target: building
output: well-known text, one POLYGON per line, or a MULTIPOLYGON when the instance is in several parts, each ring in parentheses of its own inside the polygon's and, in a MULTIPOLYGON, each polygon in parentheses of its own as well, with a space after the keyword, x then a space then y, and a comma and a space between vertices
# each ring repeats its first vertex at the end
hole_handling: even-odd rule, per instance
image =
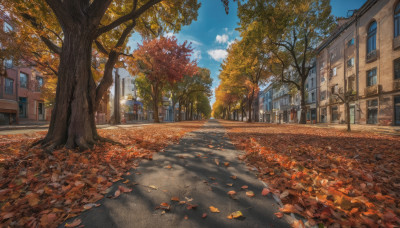
POLYGON ((272 123, 274 122, 274 115, 275 117, 273 110, 273 93, 274 89, 273 88, 273 84, 271 84, 261 92, 260 93, 259 97, 260 109, 260 120, 261 122, 272 123))
MULTIPOLYGON (((306 117, 307 123, 316 123, 317 119, 317 95, 318 91, 317 82, 317 77, 315 63, 314 66, 310 71, 309 75, 306 81, 306 89, 307 97, 306 102, 307 112, 306 117)), ((294 102, 297 106, 298 101, 296 101, 296 98, 300 98, 300 94, 295 94, 299 97, 294 97, 295 101, 294 102)), ((298 119, 300 119, 299 115, 298 114, 298 119)))
POLYGON ((14 124, 22 122, 32 122, 49 120, 50 112, 45 107, 44 101, 41 96, 41 89, 45 80, 42 75, 31 67, 17 67, 9 65, 7 68, 5 77, 0 77, 0 124, 14 124))
POLYGON ((318 121, 330 123, 344 123, 346 110, 342 101, 338 99, 336 94, 343 95, 349 93, 354 94, 355 98, 350 104, 350 122, 362 124, 395 125, 400 125, 400 4, 398 0, 369 0, 349 18, 341 19, 338 27, 328 39, 324 41, 318 49, 317 66, 317 82, 320 87, 318 97, 319 104, 318 111, 318 121))
POLYGON ((274 117, 273 122, 276 123, 289 123, 291 114, 291 96, 289 93, 289 85, 285 84, 279 86, 278 85, 274 85, 274 89, 272 97, 273 107, 274 117))

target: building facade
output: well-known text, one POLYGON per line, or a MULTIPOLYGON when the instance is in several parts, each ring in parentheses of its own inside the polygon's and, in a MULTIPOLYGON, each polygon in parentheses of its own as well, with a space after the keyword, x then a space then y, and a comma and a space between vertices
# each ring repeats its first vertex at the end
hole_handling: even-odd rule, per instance
POLYGON ((398 0, 368 0, 352 17, 340 20, 340 25, 326 41, 319 47, 317 61, 317 82, 319 86, 318 100, 319 104, 318 111, 318 121, 329 123, 344 123, 346 110, 343 102, 336 97, 349 93, 354 95, 354 99, 350 102, 350 122, 361 124, 394 125, 400 125, 400 4, 398 0))

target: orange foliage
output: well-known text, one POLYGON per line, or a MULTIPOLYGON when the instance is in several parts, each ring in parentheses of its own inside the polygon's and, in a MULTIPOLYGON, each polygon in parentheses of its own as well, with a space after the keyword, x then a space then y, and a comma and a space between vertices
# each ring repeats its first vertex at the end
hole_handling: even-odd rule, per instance
POLYGON ((31 134, 0 136, 0 169, 1 173, 0 186, 0 227, 14 226, 21 227, 34 227, 38 226, 55 227, 68 218, 73 217, 85 210, 98 205, 93 203, 107 195, 112 198, 118 197, 122 193, 134 191, 134 184, 123 180, 125 175, 129 175, 128 170, 136 168, 140 159, 151 159, 153 153, 161 151, 169 144, 178 142, 183 135, 202 126, 203 122, 192 122, 188 123, 180 123, 156 125, 128 128, 120 128, 109 130, 99 130, 100 135, 121 142, 123 146, 106 143, 95 146, 93 150, 81 152, 65 149, 56 150, 53 154, 47 154, 38 148, 28 148, 32 143, 45 135, 45 132, 31 134), (110 196, 108 189, 111 185, 120 180, 118 190, 110 196))
POLYGON ((227 127, 229 136, 239 149, 243 149, 247 152, 243 158, 252 166, 257 168, 261 178, 268 183, 271 192, 281 199, 285 205, 280 211, 286 213, 296 212, 309 219, 311 224, 320 223, 327 225, 357 226, 364 225, 371 227, 395 227, 400 225, 400 141, 398 137, 366 133, 349 133, 331 129, 325 129, 295 125, 257 124, 248 124, 223 121, 223 125, 227 127))

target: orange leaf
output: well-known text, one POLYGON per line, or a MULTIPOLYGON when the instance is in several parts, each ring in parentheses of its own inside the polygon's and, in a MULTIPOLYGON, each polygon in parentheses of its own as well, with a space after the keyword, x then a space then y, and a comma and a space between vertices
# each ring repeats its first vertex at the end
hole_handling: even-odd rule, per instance
POLYGON ((81 224, 81 219, 76 219, 71 223, 67 223, 66 222, 65 227, 75 227, 81 224))
POLYGON ((236 180, 237 178, 238 177, 234 175, 230 177, 233 179, 236 180))
POLYGON ((236 192, 232 190, 227 193, 227 194, 231 196, 236 194, 236 192))
POLYGON ((173 197, 172 196, 171 201, 174 201, 179 202, 180 201, 178 197, 173 197))
POLYGON ((254 197, 255 195, 253 191, 247 191, 246 194, 248 197, 254 197))
POLYGON ((243 217, 243 215, 241 211, 237 211, 235 212, 234 212, 227 216, 228 219, 231 219, 236 218, 234 219, 238 218, 243 217))
POLYGON ((122 186, 121 185, 117 188, 123 193, 131 192, 133 190, 130 188, 126 188, 128 187, 122 186))
POLYGON ((285 215, 281 212, 276 212, 278 213, 274 213, 276 217, 281 218, 285 215))
POLYGON ((219 209, 214 207, 215 206, 210 206, 209 208, 211 212, 215 213, 219 213, 220 212, 219 209))
POLYGON ((207 217, 207 213, 203 213, 202 217, 203 219, 207 217))
POLYGON ((240 188, 244 189, 248 189, 248 186, 246 185, 244 185, 240 188))

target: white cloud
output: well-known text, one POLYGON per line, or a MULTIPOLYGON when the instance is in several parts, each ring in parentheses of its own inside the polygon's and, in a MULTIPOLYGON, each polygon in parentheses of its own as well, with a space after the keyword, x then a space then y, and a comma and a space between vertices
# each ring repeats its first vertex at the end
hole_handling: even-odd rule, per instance
POLYGON ((221 61, 227 57, 228 53, 226 50, 222 49, 215 49, 211 50, 207 50, 209 51, 207 52, 211 57, 212 58, 217 61, 221 61))
POLYGON ((217 35, 216 37, 216 41, 219 43, 227 43, 229 38, 228 35, 224 34, 222 35, 217 35))
POLYGON ((227 48, 229 48, 232 44, 236 42, 236 40, 231 40, 233 41, 228 41, 227 44, 227 48))

